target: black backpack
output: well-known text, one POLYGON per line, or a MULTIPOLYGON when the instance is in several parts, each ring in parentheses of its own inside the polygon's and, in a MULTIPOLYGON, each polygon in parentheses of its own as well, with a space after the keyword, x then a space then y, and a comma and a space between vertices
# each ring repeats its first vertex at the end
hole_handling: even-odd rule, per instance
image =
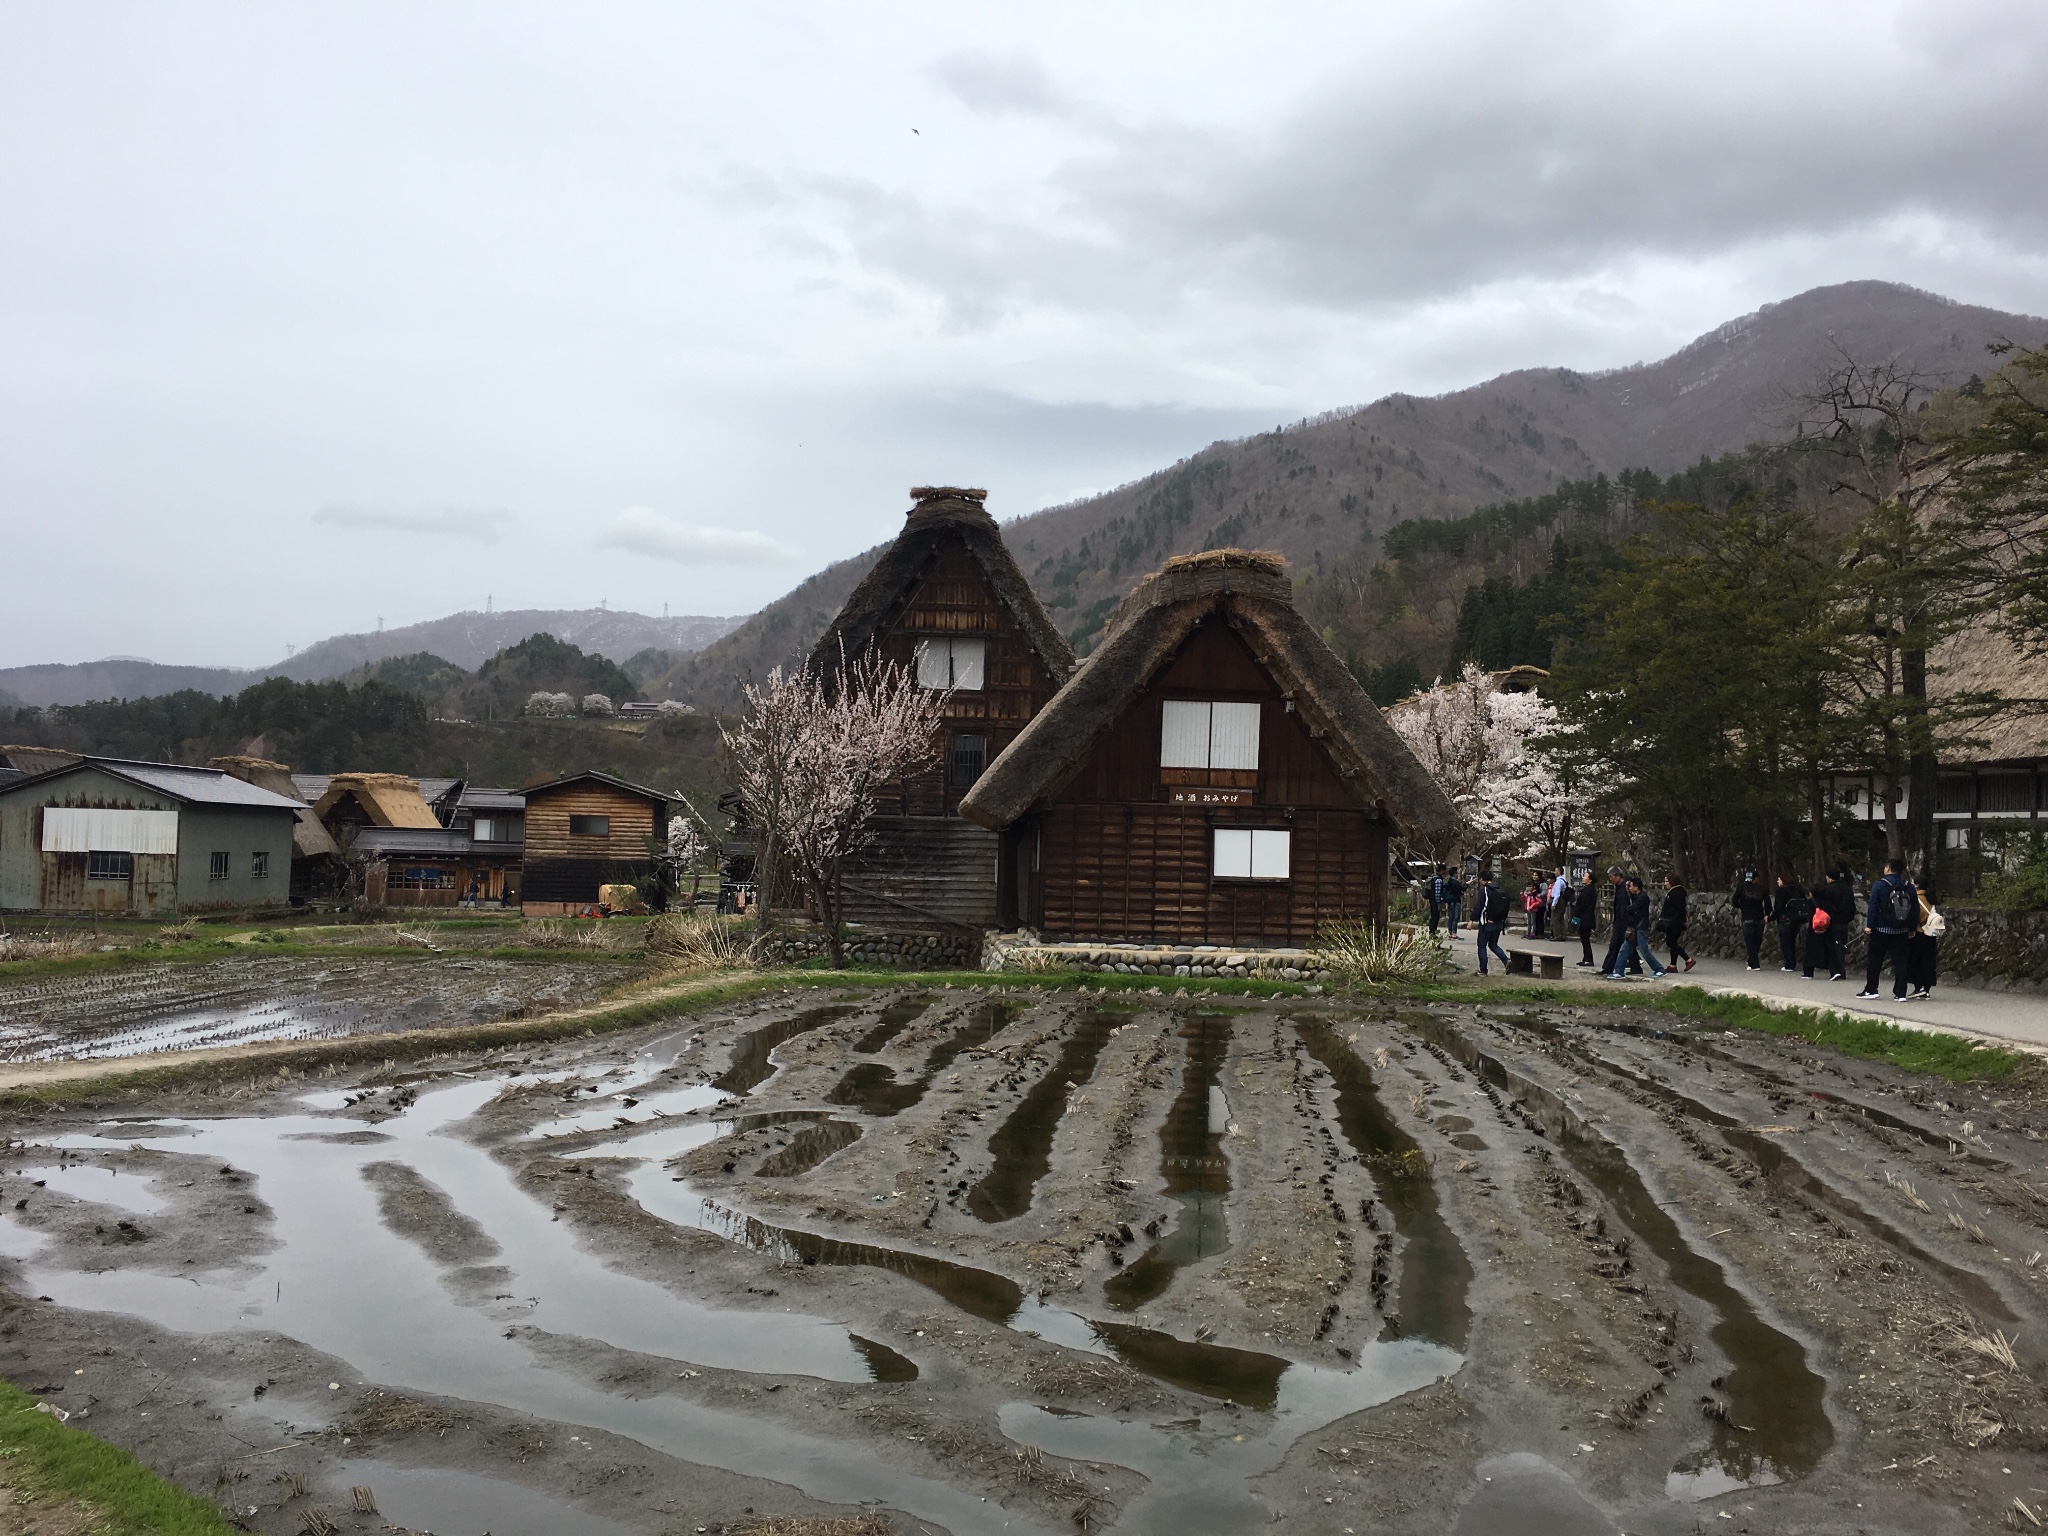
POLYGON ((1509 913, 1509 901, 1505 892, 1497 885, 1489 885, 1486 889, 1484 904, 1484 919, 1489 925, 1506 923, 1509 913))
POLYGON ((1901 877, 1890 883, 1886 896, 1886 913, 1891 924, 1898 930, 1909 931, 1917 925, 1918 903, 1910 882, 1901 877))

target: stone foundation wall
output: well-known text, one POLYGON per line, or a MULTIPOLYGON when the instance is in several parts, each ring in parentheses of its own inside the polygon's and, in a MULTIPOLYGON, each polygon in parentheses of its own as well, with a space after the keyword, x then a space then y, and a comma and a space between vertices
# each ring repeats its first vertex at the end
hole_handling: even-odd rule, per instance
MULTIPOLYGON (((981 959, 981 940, 961 934, 882 932, 859 930, 849 933, 844 946, 848 966, 863 968, 899 968, 915 970, 966 969, 975 967, 981 959)), ((780 932, 764 946, 771 962, 785 965, 826 958, 829 952, 825 935, 815 928, 780 932)))
MULTIPOLYGON (((1938 965, 1941 979, 1996 990, 2048 994, 2048 913, 2027 913, 2012 917, 1984 910, 1945 905, 1941 909, 1949 927, 1940 942, 1938 965)), ((1726 894, 1693 892, 1688 900, 1690 923, 1685 936, 1686 948, 1697 954, 1739 960, 1745 958, 1738 923, 1726 894)), ((1859 891, 1859 914, 1848 926, 1848 975, 1860 979, 1867 960, 1860 911, 1866 895, 1859 891)), ((1781 965, 1776 925, 1766 924, 1762 951, 1765 967, 1781 965)), ((1603 909, 1603 930, 1595 953, 1604 953, 1606 915, 1603 909)))
POLYGON ((1129 947, 1076 944, 1004 944, 991 940, 984 957, 984 969, 1000 971, 1057 970, 1189 978, 1249 978, 1319 983, 1331 981, 1331 973, 1311 951, 1230 949, 1214 946, 1129 947))

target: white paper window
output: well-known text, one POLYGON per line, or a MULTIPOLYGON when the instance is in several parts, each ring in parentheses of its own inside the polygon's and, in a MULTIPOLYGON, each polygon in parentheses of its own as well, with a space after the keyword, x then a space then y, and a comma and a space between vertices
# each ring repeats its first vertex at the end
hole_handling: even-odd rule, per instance
POLYGON ((1161 767, 1256 771, 1259 766, 1259 727, 1261 707, 1256 703, 1166 700, 1163 705, 1161 767))
POLYGON ((982 691, 985 686, 986 641, 978 639, 927 639, 917 642, 917 678, 920 686, 934 690, 982 691))
POLYGON ((1290 879, 1290 853, 1291 833, 1284 829, 1216 828, 1213 834, 1213 876, 1218 879, 1285 880, 1290 879))

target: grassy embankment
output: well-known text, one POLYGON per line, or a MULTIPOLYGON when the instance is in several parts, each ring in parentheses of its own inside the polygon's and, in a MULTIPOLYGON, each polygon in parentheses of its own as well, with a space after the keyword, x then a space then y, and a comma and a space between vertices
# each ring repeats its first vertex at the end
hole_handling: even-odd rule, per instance
POLYGON ((184 1492, 148 1470, 126 1452, 36 1409, 36 1400, 6 1381, 0 1381, 0 1477, 11 1508, 0 1520, 7 1529, 31 1529, 25 1519, 33 1516, 41 1528, 111 1536, 227 1536, 231 1528, 212 1504, 184 1492))

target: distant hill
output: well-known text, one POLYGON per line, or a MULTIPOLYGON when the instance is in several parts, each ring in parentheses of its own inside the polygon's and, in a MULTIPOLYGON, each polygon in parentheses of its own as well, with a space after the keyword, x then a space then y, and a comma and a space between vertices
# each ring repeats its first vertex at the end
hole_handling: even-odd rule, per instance
MULTIPOLYGON (((1983 346, 2002 337, 2028 346, 2048 342, 2048 320, 1968 306, 1894 283, 1854 282, 1810 291, 1723 325, 1662 360, 1595 375, 1562 369, 1527 369, 1433 399, 1399 395, 1245 439, 1214 444, 1176 465, 1102 495, 1007 523, 1004 536, 1061 628, 1085 651, 1119 598, 1168 555, 1230 544, 1279 550, 1299 577, 1358 574, 1382 532, 1405 520, 1463 517, 1484 506, 1547 494, 1563 483, 1640 467, 1663 473, 1788 433, 1793 398, 1835 360, 1900 358, 1938 383, 1957 384, 1990 369, 1983 346)), ((805 653, 879 551, 872 550, 821 572, 650 684, 648 691, 722 709, 733 707, 741 680, 805 653)), ((1430 644, 1449 637, 1464 588, 1417 594, 1430 644)))
POLYGON ((0 693, 26 705, 78 704, 108 699, 154 697, 190 689, 225 697, 273 675, 311 682, 341 677, 384 660, 428 653, 473 672, 496 653, 543 632, 617 663, 654 648, 682 657, 733 630, 741 619, 699 616, 659 617, 605 609, 581 610, 516 610, 484 614, 472 612, 374 633, 336 636, 311 645, 271 668, 243 669, 167 665, 136 658, 111 658, 93 663, 37 665, 0 669, 0 693))

